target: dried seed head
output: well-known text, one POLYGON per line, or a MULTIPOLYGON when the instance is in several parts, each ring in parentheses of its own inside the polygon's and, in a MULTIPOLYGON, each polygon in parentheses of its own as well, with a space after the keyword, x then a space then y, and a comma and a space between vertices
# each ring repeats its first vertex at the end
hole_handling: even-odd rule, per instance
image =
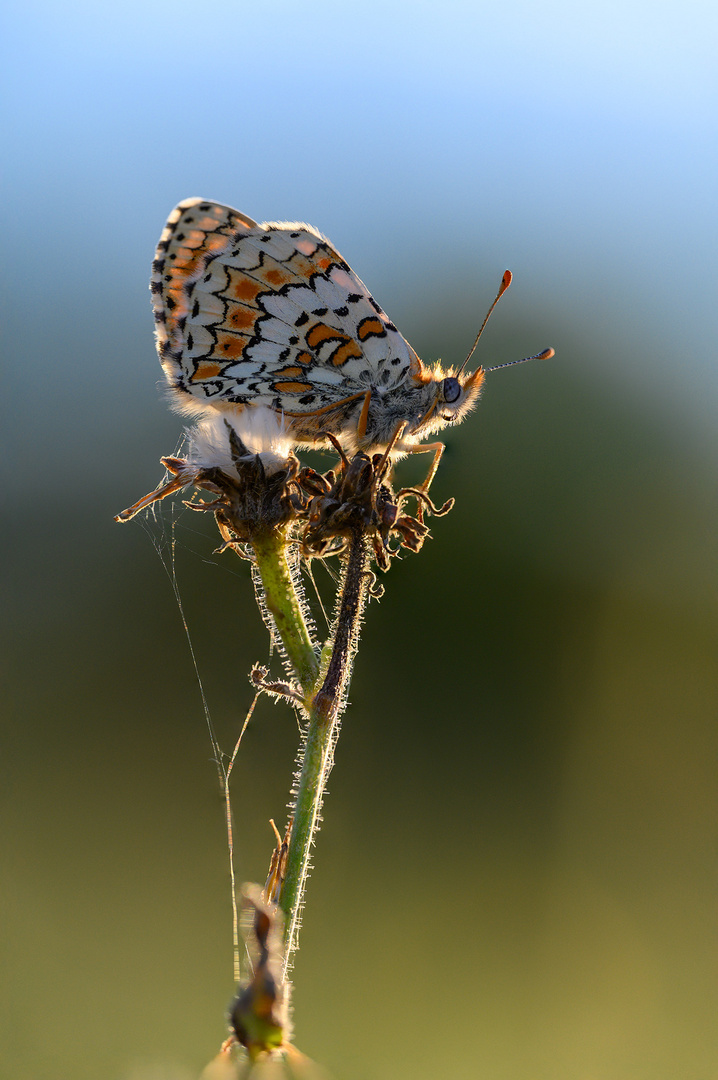
POLYGON ((238 526, 238 535, 245 540, 256 532, 275 527, 291 518, 291 508, 285 496, 288 483, 295 476, 299 466, 283 427, 282 417, 268 409, 256 408, 235 414, 209 416, 186 433, 188 450, 186 458, 169 457, 161 459, 170 476, 163 484, 116 517, 117 521, 128 521, 142 509, 178 490, 191 486, 205 489, 219 497, 215 504, 190 504, 193 509, 215 509, 225 504, 238 526))
POLYGON ((440 515, 452 508, 453 499, 438 510, 421 489, 404 489, 396 496, 389 481, 391 462, 385 455, 378 454, 371 458, 361 452, 349 459, 342 453, 338 467, 322 476, 311 470, 301 469, 297 477, 298 486, 310 497, 307 507, 298 513, 298 521, 304 524, 301 538, 304 557, 322 557, 342 551, 350 535, 358 531, 365 534, 371 541, 377 565, 383 570, 388 570, 392 556, 402 547, 417 552, 430 532, 422 519, 424 511, 440 515), (411 497, 417 500, 419 508, 416 518, 402 512, 404 502, 411 497), (390 543, 392 536, 399 541, 398 546, 392 550, 390 543))
POLYGON ((190 485, 214 494, 215 500, 184 503, 192 510, 214 513, 225 545, 245 557, 253 559, 251 544, 262 536, 284 528, 287 543, 299 541, 304 558, 325 557, 343 551, 351 535, 360 532, 370 540, 378 567, 386 572, 401 547, 418 553, 430 532, 423 519, 425 514, 442 515, 453 507, 453 499, 437 509, 422 488, 405 488, 395 494, 389 479, 393 463, 387 454, 366 455, 360 451, 349 459, 333 437, 328 435, 341 457, 336 467, 323 474, 300 464, 294 453, 284 447, 274 413, 266 412, 275 429, 260 438, 255 427, 251 434, 255 444, 264 448, 255 452, 242 440, 238 422, 221 419, 221 431, 214 421, 201 424, 191 433, 188 458, 167 457, 162 460, 170 475, 166 483, 117 517, 127 521, 139 510, 175 491, 190 485), (405 512, 404 506, 409 497, 417 501, 416 517, 405 512))

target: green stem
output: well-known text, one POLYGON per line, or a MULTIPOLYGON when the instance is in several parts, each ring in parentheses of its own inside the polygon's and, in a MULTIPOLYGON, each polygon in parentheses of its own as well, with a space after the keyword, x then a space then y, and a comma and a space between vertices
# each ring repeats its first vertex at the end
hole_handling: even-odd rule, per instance
POLYGON ((345 567, 332 648, 325 676, 309 707, 309 720, 293 812, 293 821, 284 880, 279 903, 285 915, 285 947, 284 970, 286 974, 297 945, 299 921, 310 862, 311 850, 318 825, 326 782, 333 764, 333 754, 338 732, 338 723, 345 705, 353 655, 356 650, 359 629, 368 592, 367 557, 367 544, 362 530, 358 529, 352 536, 345 567))
POLYGON ((276 529, 253 537, 252 546, 256 559, 256 567, 261 579, 266 607, 270 614, 294 673, 305 695, 309 697, 318 677, 318 664, 313 645, 304 616, 302 603, 298 594, 294 578, 286 557, 287 545, 286 530, 276 529))

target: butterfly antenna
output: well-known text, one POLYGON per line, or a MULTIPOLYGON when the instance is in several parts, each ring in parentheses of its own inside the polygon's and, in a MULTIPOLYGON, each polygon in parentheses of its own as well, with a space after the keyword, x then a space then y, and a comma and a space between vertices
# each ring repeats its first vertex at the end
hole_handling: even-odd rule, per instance
POLYGON ((555 350, 551 347, 549 347, 538 353, 528 357, 512 361, 493 367, 484 370, 487 374, 513 365, 530 361, 536 359, 549 359, 555 355, 555 350))
POLYGON ((489 309, 468 355, 457 373, 457 377, 461 374, 473 355, 489 318, 501 297, 511 284, 512 280, 512 276, 511 271, 506 270, 503 275, 500 288, 494 300, 489 309))

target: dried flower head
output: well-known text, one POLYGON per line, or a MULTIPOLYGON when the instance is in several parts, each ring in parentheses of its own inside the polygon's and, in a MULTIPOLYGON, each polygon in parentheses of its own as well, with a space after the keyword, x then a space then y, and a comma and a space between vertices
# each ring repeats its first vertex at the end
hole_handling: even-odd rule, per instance
MULTIPOLYGON (((278 474, 292 475, 298 468, 298 462, 292 451, 292 440, 287 436, 282 416, 263 407, 237 413, 207 415, 194 427, 186 431, 187 456, 183 458, 172 456, 160 459, 170 476, 154 490, 117 516, 116 520, 122 522, 129 520, 146 507, 185 487, 194 486, 221 495, 225 487, 228 493, 254 492, 254 503, 256 507, 260 488, 278 474)), ((281 488, 281 482, 275 480, 273 490, 281 488)))
POLYGON ((301 519, 305 523, 301 534, 302 550, 306 557, 321 557, 342 551, 352 533, 361 532, 370 538, 377 564, 383 571, 388 569, 391 557, 402 547, 418 552, 430 531, 422 520, 425 510, 440 517, 453 507, 453 498, 439 509, 421 489, 405 488, 395 494, 390 483, 391 461, 388 454, 376 454, 370 458, 361 452, 348 459, 337 442, 330 437, 340 456, 339 466, 323 475, 306 468, 300 471, 297 483, 310 498, 301 519), (419 508, 415 517, 402 512, 407 497, 415 497, 419 508), (389 541, 393 535, 399 542, 398 547, 392 548, 389 541))

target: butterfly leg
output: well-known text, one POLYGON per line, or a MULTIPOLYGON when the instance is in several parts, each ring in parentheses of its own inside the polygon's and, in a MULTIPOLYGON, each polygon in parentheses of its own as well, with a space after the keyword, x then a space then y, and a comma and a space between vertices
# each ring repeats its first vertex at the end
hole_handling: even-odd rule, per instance
POLYGON ((418 498, 417 519, 423 524, 424 509, 425 505, 431 508, 431 512, 437 516, 447 512, 453 506, 454 500, 450 500, 437 511, 430 499, 428 493, 438 468, 445 446, 442 442, 414 445, 399 444, 396 448, 406 453, 412 454, 430 452, 434 455, 427 475, 422 483, 416 488, 405 489, 398 494, 415 494, 418 498))
POLYGON ((159 485, 156 489, 116 516, 114 521, 121 522, 127 522, 143 509, 155 502, 163 499, 170 494, 192 483, 192 476, 187 475, 176 467, 171 467, 176 463, 184 466, 185 462, 175 459, 162 459, 162 463, 171 472, 175 474, 164 483, 159 485))
POLYGON ((420 486, 419 490, 427 495, 437 471, 442 456, 446 446, 442 443, 438 442, 414 448, 414 452, 433 452, 433 457, 430 468, 424 481, 420 486))
POLYGON ((372 392, 371 388, 366 392, 357 426, 357 438, 362 439, 366 433, 370 405, 372 392))
POLYGON ((407 426, 407 421, 400 421, 381 458, 375 466, 376 475, 379 477, 383 476, 392 451, 401 448, 401 439, 407 426))

